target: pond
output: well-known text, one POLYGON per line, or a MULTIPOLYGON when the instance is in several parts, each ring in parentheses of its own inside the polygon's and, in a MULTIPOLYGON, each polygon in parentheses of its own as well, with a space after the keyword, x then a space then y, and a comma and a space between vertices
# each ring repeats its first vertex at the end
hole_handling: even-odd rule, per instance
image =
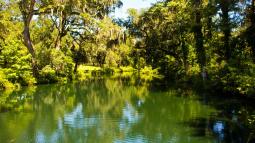
POLYGON ((112 143, 145 143, 149 142, 154 143, 207 143, 236 142, 240 143, 245 142, 252 142, 253 136, 249 124, 245 124, 250 114, 241 119, 243 106, 246 114, 251 109, 237 100, 229 102, 212 96, 208 96, 187 88, 183 89, 172 86, 166 86, 160 82, 137 82, 137 79, 121 78, 103 78, 101 79, 93 79, 83 82, 78 82, 67 84, 43 85, 36 87, 25 88, 16 92, 6 91, 0 93, 0 143, 16 142, 21 143, 25 142, 38 143, 83 143, 87 142, 112 143))

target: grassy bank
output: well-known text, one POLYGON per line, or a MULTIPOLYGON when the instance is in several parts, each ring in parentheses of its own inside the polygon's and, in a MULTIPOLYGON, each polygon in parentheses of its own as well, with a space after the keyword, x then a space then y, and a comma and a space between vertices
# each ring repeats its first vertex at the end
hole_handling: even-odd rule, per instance
POLYGON ((70 76, 64 76, 60 74, 56 73, 56 71, 49 67, 44 69, 40 71, 40 75, 38 79, 36 80, 35 78, 31 77, 31 79, 27 78, 27 81, 31 81, 29 83, 27 82, 12 82, 11 78, 7 78, 11 76, 9 75, 3 71, 0 71, 0 90, 17 89, 18 89, 22 86, 33 86, 42 84, 61 83, 65 83, 75 81, 82 81, 96 77, 98 78, 107 76, 116 77, 126 77, 139 76, 139 78, 143 80, 150 81, 154 78, 162 78, 162 76, 158 74, 158 69, 152 69, 152 67, 149 67, 145 66, 145 67, 140 69, 140 70, 134 68, 130 66, 122 67, 100 67, 96 66, 80 65, 77 70, 77 73, 70 76))

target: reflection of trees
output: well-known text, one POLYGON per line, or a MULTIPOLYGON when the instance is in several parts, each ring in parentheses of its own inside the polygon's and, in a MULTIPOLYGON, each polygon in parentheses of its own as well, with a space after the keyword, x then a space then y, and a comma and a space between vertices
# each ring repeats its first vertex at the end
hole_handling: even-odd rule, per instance
POLYGON ((11 90, 4 91, 1 95, 0 93, 0 110, 1 112, 5 112, 11 110, 19 111, 20 110, 29 110, 30 108, 28 103, 27 105, 27 101, 30 101, 32 99, 31 95, 33 95, 33 94, 36 89, 35 87, 32 87, 28 88, 24 89, 26 90, 18 91, 15 92, 11 90))
POLYGON ((252 131, 247 135, 237 130, 241 125, 246 129, 254 129, 254 117, 252 108, 248 108, 239 101, 233 102, 222 102, 222 100, 213 98, 215 101, 209 98, 206 100, 206 104, 214 106, 222 112, 216 112, 208 106, 202 104, 196 98, 198 97, 190 90, 170 89, 161 91, 157 90, 161 85, 154 86, 149 83, 144 83, 138 84, 134 78, 120 78, 116 77, 113 79, 100 79, 62 85, 45 85, 34 88, 28 88, 19 91, 2 93, 0 100, 0 133, 0 142, 4 142, 8 141, 19 142, 26 140, 29 142, 92 142, 96 141, 99 142, 121 142, 125 141, 134 142, 185 142, 204 143, 211 142, 211 137, 214 129, 218 129, 219 135, 232 136, 232 141, 241 136, 248 138, 253 139, 252 131), (233 134, 227 134, 222 132, 222 127, 233 134), (208 116, 212 113, 216 114, 213 116, 208 116))
POLYGON ((230 100, 228 96, 226 101, 226 97, 222 96, 213 97, 211 96, 207 96, 207 104, 208 104, 214 107, 219 110, 219 111, 208 119, 202 118, 198 118, 190 123, 191 125, 192 126, 196 128, 196 132, 200 132, 199 135, 203 135, 206 134, 204 130, 202 131, 197 129, 206 128, 210 128, 210 129, 217 138, 218 142, 235 143, 251 143, 255 142, 255 114, 253 105, 254 107, 254 102, 253 100, 241 99, 232 97, 230 100))
POLYGON ((166 142, 170 140, 182 141, 186 141, 188 134, 193 129, 179 126, 181 122, 185 122, 199 115, 206 116, 208 111, 207 106, 201 106, 199 102, 190 98, 181 98, 174 96, 179 93, 172 90, 168 93, 164 92, 148 92, 149 83, 144 83, 137 85, 134 79, 127 78, 123 80, 116 78, 114 79, 105 79, 93 80, 82 83, 77 83, 62 85, 45 85, 32 90, 22 90, 5 96, 4 103, 13 105, 12 107, 19 109, 17 113, 7 112, 7 116, 0 118, 0 127, 5 128, 5 134, 1 135, 9 141, 13 139, 20 141, 30 139, 31 142, 94 142, 95 138, 99 142, 130 141, 145 141, 166 142), (12 121, 15 115, 18 121, 12 121), (16 100, 15 105, 13 100, 16 100), (18 128, 15 131, 14 127, 18 128))
MULTIPOLYGON (((192 128, 188 127, 184 125, 180 126, 181 123, 186 122, 198 116, 207 117, 209 112, 213 112, 206 106, 202 106, 200 102, 196 100, 192 99, 192 97, 188 98, 184 98, 176 97, 176 92, 173 91, 168 93, 168 96, 164 93, 158 94, 153 94, 146 99, 142 106, 137 109, 143 113, 143 118, 131 128, 130 134, 138 132, 147 138, 149 138, 155 142, 168 142, 171 140, 178 142, 192 142, 192 140, 188 134, 192 132, 192 128)), ((196 142, 205 142, 205 140, 200 140, 202 141, 197 140, 196 142)))
POLYGON ((120 80, 115 81, 113 80, 105 80, 101 80, 82 83, 76 83, 64 85, 45 85, 33 90, 23 90, 5 95, 1 103, 1 108, 5 105, 11 105, 8 110, 10 110, 5 117, 0 116, 0 126, 5 129, 5 134, 0 135, 0 141, 4 138, 9 141, 13 139, 20 141, 30 139, 31 142, 42 141, 54 142, 54 140, 58 142, 75 142, 79 141, 84 142, 84 141, 91 142, 95 139, 102 142, 113 142, 113 138, 121 138, 125 135, 123 133, 119 128, 119 118, 122 118, 123 110, 127 103, 131 105, 131 99, 137 92, 138 88, 133 86, 127 86, 120 80), (11 120, 15 116, 20 120, 13 122, 11 120), (11 113, 16 109, 17 113, 11 113), (29 116, 23 116, 24 112, 29 116), (14 130, 15 127, 20 130, 14 130))

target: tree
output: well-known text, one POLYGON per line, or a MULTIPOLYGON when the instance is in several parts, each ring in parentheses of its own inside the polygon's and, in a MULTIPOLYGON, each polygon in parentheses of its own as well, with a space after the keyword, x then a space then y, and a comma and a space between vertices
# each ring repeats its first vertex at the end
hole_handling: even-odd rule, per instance
POLYGON ((19 7, 22 14, 23 21, 24 25, 23 37, 24 43, 32 57, 32 69, 34 77, 38 77, 39 75, 39 73, 36 59, 36 55, 34 47, 31 39, 30 32, 30 26, 32 19, 34 15, 35 6, 36 2, 35 0, 21 0, 19 3, 19 7))
POLYGON ((255 64, 255 39, 254 41, 255 37, 255 31, 254 33, 255 29, 255 0, 248 0, 249 4, 250 3, 247 7, 247 13, 246 17, 248 25, 248 26, 245 32, 244 33, 245 36, 248 42, 249 46, 251 46, 253 57, 253 61, 255 64))
POLYGON ((231 30, 229 15, 230 9, 230 4, 231 4, 230 0, 220 0, 220 8, 222 12, 221 17, 222 17, 222 21, 221 28, 224 34, 224 39, 223 37, 225 52, 225 56, 226 60, 229 60, 231 56, 230 42, 231 30))
POLYGON ((202 20, 201 7, 202 1, 200 0, 194 0, 195 16, 195 22, 194 31, 196 43, 196 49, 198 58, 198 62, 200 66, 201 71, 203 79, 206 77, 206 53, 204 47, 204 37, 202 31, 202 27, 201 18, 202 20))
MULTIPOLYGON (((38 69, 36 57, 36 52, 33 43, 31 39, 30 25, 34 15, 46 15, 50 17, 53 21, 58 31, 58 34, 55 41, 55 48, 59 50, 61 46, 61 42, 63 37, 67 35, 68 32, 82 33, 84 31, 86 24, 86 20, 90 22, 93 18, 96 19, 102 17, 112 11, 116 6, 121 6, 121 2, 118 0, 108 1, 106 0, 102 1, 98 1, 76 0, 77 1, 66 0, 58 1, 60 0, 47 1, 43 0, 39 1, 34 0, 28 1, 30 0, 20 0, 19 3, 19 7, 22 14, 23 21, 24 25, 24 29, 23 34, 24 43, 32 56, 32 66, 34 77, 38 77, 38 69)), ((76 36, 78 35, 73 35, 76 36)))

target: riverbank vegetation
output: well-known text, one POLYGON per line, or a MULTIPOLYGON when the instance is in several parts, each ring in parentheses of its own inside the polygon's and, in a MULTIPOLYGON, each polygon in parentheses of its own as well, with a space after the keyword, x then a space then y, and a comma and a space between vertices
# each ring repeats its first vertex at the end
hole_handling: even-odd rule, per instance
POLYGON ((31 85, 47 83, 66 82, 79 79, 83 80, 90 76, 117 73, 140 73, 147 76, 158 74, 163 75, 170 81, 179 81, 191 84, 206 84, 209 88, 233 95, 237 94, 252 97, 255 92, 255 41, 255 9, 254 0, 233 1, 217 0, 164 0, 153 4, 150 8, 142 10, 129 9, 129 17, 125 19, 116 19, 108 15, 123 4, 118 0, 105 0, 95 1, 85 0, 63 1, 53 0, 49 1, 45 0, 22 0, 16 1, 12 0, 6 1, 0 0, 0 88, 3 89, 19 87, 21 85, 31 85))
POLYGON ((143 51, 143 56, 147 64, 150 64, 153 68, 160 67, 160 72, 172 79, 195 83, 199 81, 206 81, 210 88, 219 90, 230 94, 254 95, 254 55, 255 21, 254 0, 237 1, 211 0, 204 1, 202 0, 172 0, 157 3, 147 10, 140 12, 134 9, 130 10, 131 15, 127 21, 121 21, 129 30, 132 35, 136 35, 140 38, 143 51))

